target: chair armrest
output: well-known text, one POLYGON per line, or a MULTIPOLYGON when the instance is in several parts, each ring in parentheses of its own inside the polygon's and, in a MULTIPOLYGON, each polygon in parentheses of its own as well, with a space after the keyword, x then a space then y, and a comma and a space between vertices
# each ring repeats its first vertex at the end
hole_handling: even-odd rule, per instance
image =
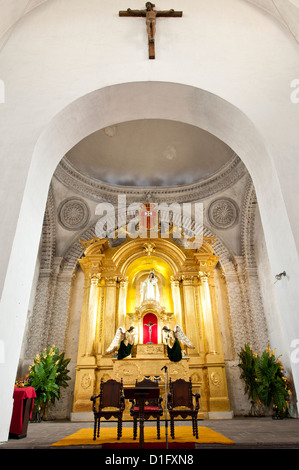
POLYGON ((101 396, 100 395, 99 393, 98 395, 94 396, 96 395, 91 396, 90 400, 93 401, 94 401, 101 396))
POLYGON ((199 408, 199 405, 200 393, 193 394, 192 392, 192 396, 195 397, 196 403, 196 410, 200 409, 199 408))
POLYGON ((170 410, 172 410, 173 406, 172 401, 172 394, 170 393, 168 393, 168 397, 167 408, 170 410))
POLYGON ((96 399, 99 398, 100 395, 95 396, 94 394, 92 397, 91 395, 90 401, 92 401, 93 402, 92 407, 92 411, 94 412, 98 411, 96 409, 96 399))
POLYGON ((123 395, 121 395, 120 400, 120 407, 121 411, 123 411, 125 407, 125 396, 123 395))
POLYGON ((129 399, 130 404, 131 402, 130 412, 133 411, 134 408, 136 404, 134 399, 129 399))

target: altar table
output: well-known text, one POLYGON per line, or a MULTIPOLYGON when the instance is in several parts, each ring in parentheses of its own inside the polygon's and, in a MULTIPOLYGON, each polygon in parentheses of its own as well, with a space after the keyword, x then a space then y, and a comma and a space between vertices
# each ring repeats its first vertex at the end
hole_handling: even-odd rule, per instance
POLYGON ((124 395, 126 399, 134 399, 139 406, 139 429, 140 427, 139 436, 139 446, 142 450, 144 447, 144 408, 146 400, 159 397, 160 391, 158 387, 153 388, 133 387, 125 387, 124 390, 124 395))

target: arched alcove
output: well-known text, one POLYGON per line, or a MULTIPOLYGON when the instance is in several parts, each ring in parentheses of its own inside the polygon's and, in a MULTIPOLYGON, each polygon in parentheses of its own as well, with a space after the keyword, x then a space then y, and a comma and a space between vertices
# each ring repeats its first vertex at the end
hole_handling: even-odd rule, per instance
MULTIPOLYGON (((141 82, 116 85, 100 89, 82 97, 71 104, 55 117, 41 135, 35 147, 11 256, 10 267, 7 273, 1 308, 12 318, 18 318, 20 341, 23 335, 26 319, 30 288, 33 280, 49 186, 54 172, 59 162, 70 149, 85 137, 99 129, 118 123, 142 118, 169 119, 181 121, 201 128, 209 132, 229 145, 245 164, 251 175, 258 200, 264 232, 268 242, 267 246, 271 265, 274 270, 279 270, 282 265, 290 266, 290 281, 284 291, 278 290, 278 299, 288 312, 288 318, 284 317, 286 332, 292 338, 293 330, 292 323, 298 295, 295 283, 297 268, 293 262, 296 249, 274 164, 259 133, 248 116, 232 104, 215 95, 204 90, 180 84, 156 82, 141 82), (14 267, 21 256, 23 260, 19 273, 23 281, 23 288, 18 290, 17 295, 10 295, 14 291, 15 279, 14 267), (278 218, 285 229, 285 239, 283 245, 276 229, 278 218), (277 218, 273 219, 271 209, 274 205, 277 218), (81 115, 81 120, 74 120, 73 115, 81 115), (271 186, 263 183, 271 178, 271 186), (24 245, 31 248, 24 253, 24 245), (64 129, 63 135, 59 129, 64 129), (230 116, 229 123, 226 116, 230 116), (129 100, 130 107, 126 106, 129 100)), ((3 327, 3 334, 9 337, 14 327, 14 322, 7 323, 3 327)), ((19 355, 9 344, 7 352, 17 365, 19 355)), ((14 381, 14 369, 11 365, 6 375, 14 381)))
MULTIPOLYGON (((284 353, 289 358, 294 331, 298 331, 298 223, 294 201, 297 196, 297 108, 290 101, 290 84, 298 67, 298 10, 295 0, 229 0, 219 16, 218 2, 186 2, 183 21, 179 20, 179 37, 174 21, 165 21, 161 28, 158 61, 147 61, 146 43, 128 36, 130 23, 116 17, 120 2, 100 2, 76 0, 71 6, 69 1, 20 0, 20 2, 3 2, 7 10, 0 20, 2 77, 6 84, 6 103, 3 107, 3 129, 2 150, 8 161, 2 174, 3 213, 1 286, 3 290, 0 319, 1 345, 5 342, 5 357, 10 359, 1 366, 6 386, 3 391, 1 408, 3 425, 1 441, 7 438, 12 404, 11 392, 18 363, 27 314, 30 307, 40 260, 47 266, 41 275, 52 276, 50 285, 44 277, 44 289, 57 288, 63 277, 69 282, 73 273, 66 269, 78 247, 73 243, 65 259, 55 258, 50 232, 41 240, 42 225, 51 229, 49 206, 44 220, 48 190, 53 173, 58 163, 71 148, 94 131, 133 119, 164 119, 182 121, 204 129, 226 142, 243 161, 252 177, 266 241, 262 248, 270 254, 269 283, 273 289, 273 302, 277 299, 280 312, 281 337, 285 340, 284 353), (285 269, 287 274, 283 281, 272 286, 274 276, 285 269)), ((222 252, 226 262, 217 267, 220 274, 243 286, 242 297, 250 319, 255 307, 247 299, 245 286, 249 283, 244 273, 244 261, 227 250, 222 252)), ((243 256, 250 265, 250 279, 256 269, 249 247, 254 235, 243 217, 243 256)), ((65 311, 68 287, 59 298, 51 299, 65 311)), ((254 213, 255 196, 249 190, 247 204, 254 213)), ((298 367, 291 363, 295 384, 298 389, 298 367)), ((146 40, 146 31, 140 21, 140 32, 146 40)), ((58 330, 53 332, 61 342, 63 336, 58 330)), ((235 299, 232 294, 231 300, 237 309, 235 299)), ((137 21, 133 19, 134 28, 138 28, 137 21)))

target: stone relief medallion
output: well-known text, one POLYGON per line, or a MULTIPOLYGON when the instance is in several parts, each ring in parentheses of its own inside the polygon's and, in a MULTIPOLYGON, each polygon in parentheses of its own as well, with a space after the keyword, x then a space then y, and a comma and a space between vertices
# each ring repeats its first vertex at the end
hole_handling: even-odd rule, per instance
POLYGON ((198 373, 194 373, 191 375, 191 379, 192 383, 197 383, 202 382, 200 375, 198 373))
POLYGON ((210 376, 210 380, 212 385, 216 387, 220 387, 221 383, 221 378, 218 372, 212 372, 210 376))
POLYGON ((189 375, 188 370, 185 365, 186 364, 178 363, 173 363, 169 364, 169 373, 170 377, 174 380, 176 380, 180 378, 185 380, 189 380, 189 375))
POLYGON ((81 380, 81 386, 83 389, 87 389, 91 386, 92 382, 92 378, 91 378, 90 374, 85 373, 82 377, 81 380))
POLYGON ((114 371, 116 380, 120 380, 122 377, 123 381, 123 385, 134 384, 140 374, 140 370, 138 366, 135 364, 128 364, 128 363, 124 361, 120 361, 119 363, 115 364, 114 371))
POLYGON ((65 229, 70 230, 75 230, 82 229, 87 223, 89 219, 90 215, 88 207, 84 201, 78 198, 70 198, 63 201, 60 205, 58 209, 58 219, 60 223, 65 229))
POLYGON ((237 223, 239 214, 239 210, 237 204, 232 200, 228 198, 222 198, 213 201, 210 205, 208 209, 208 218, 212 225, 218 228, 223 229, 227 229, 233 227, 237 223))

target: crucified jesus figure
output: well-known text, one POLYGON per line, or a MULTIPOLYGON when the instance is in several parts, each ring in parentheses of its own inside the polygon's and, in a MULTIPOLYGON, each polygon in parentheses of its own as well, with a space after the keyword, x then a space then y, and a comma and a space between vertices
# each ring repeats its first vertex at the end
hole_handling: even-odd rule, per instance
POLYGON ((156 29, 156 17, 181 17, 183 12, 173 10, 173 9, 165 11, 158 11, 154 10, 155 5, 150 2, 146 2, 145 7, 147 8, 144 10, 133 10, 129 8, 125 11, 120 11, 119 16, 145 17, 146 17, 146 24, 148 37, 149 47, 149 58, 154 60, 155 56, 154 45, 156 29))
POLYGON ((150 320, 149 324, 144 325, 147 326, 148 326, 149 330, 149 342, 146 344, 153 344, 151 343, 152 327, 156 325, 157 324, 153 324, 150 320))
POLYGON ((155 5, 150 2, 146 2, 146 23, 148 36, 149 42, 154 42, 155 35, 156 29, 156 12, 154 9, 155 5))

